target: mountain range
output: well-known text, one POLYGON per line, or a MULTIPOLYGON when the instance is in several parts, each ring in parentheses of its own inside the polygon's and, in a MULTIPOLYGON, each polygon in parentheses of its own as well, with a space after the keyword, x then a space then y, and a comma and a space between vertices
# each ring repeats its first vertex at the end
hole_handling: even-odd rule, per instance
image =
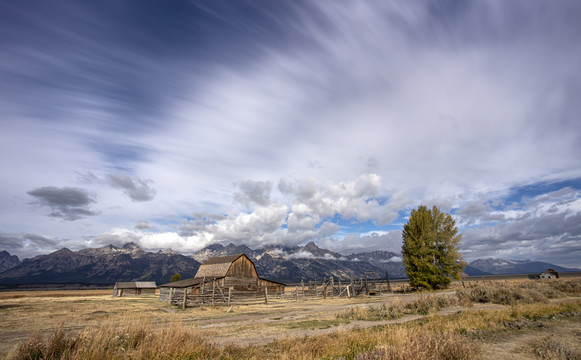
POLYGON ((57 251, 50 254, 37 256, 31 259, 26 259, 0 274, 0 284, 4 285, 51 284, 110 285, 118 281, 129 281, 146 280, 167 283, 172 275, 178 273, 185 277, 193 277, 201 264, 194 259, 172 251, 146 252, 134 243, 129 243, 121 247, 110 245, 99 248, 89 248, 74 252, 66 248, 57 251))
POLYGON ((558 272, 577 272, 581 271, 580 269, 572 268, 568 268, 553 264, 544 262, 526 260, 522 261, 518 260, 510 260, 487 258, 489 259, 479 259, 471 262, 464 272, 471 276, 486 275, 499 275, 522 274, 526 274, 541 273, 550 268, 558 272), (469 274, 470 268, 472 268, 478 271, 479 273, 474 272, 469 274))
MULTIPOLYGON (((87 248, 75 252, 65 248, 49 254, 19 261, 18 257, 11 255, 5 251, 0 251, 0 287, 15 287, 19 285, 29 286, 43 284, 110 285, 119 281, 155 281, 159 284, 167 283, 172 275, 179 274, 184 278, 193 277, 201 263, 212 257, 244 253, 253 260, 260 276, 272 280, 288 283, 327 278, 331 276, 343 279, 360 278, 367 272, 370 277, 385 278, 386 270, 391 278, 406 278, 405 270, 399 254, 387 251, 377 251, 352 254, 347 256, 319 247, 312 242, 305 245, 290 248, 284 247, 270 246, 254 250, 245 245, 226 245, 214 244, 200 250, 191 256, 186 256, 169 249, 156 252, 147 252, 134 243, 128 243, 120 247, 109 245, 98 248, 87 248)), ((465 269, 465 273, 470 276, 540 273, 551 267, 559 272, 581 271, 543 262, 486 259, 471 262, 465 269)))

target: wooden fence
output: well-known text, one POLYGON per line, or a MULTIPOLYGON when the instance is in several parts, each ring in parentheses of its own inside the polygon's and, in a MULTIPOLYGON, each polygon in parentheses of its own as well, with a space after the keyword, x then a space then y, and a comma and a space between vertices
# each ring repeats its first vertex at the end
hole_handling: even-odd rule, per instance
POLYGON ((165 302, 184 308, 188 307, 203 306, 214 306, 245 305, 264 303, 268 304, 269 300, 282 299, 284 296, 284 291, 269 291, 269 287, 265 287, 252 290, 236 290, 234 286, 226 287, 221 286, 218 281, 212 280, 199 285, 182 288, 174 288, 170 287, 162 288, 159 300, 165 302))
POLYGON ((388 278, 384 279, 366 278, 343 280, 331 277, 320 281, 312 280, 307 282, 301 281, 301 283, 286 287, 284 298, 289 299, 295 299, 296 301, 307 298, 323 298, 346 297, 348 298, 360 296, 370 296, 391 293, 395 291, 405 291, 407 287, 402 285, 393 286, 388 278))

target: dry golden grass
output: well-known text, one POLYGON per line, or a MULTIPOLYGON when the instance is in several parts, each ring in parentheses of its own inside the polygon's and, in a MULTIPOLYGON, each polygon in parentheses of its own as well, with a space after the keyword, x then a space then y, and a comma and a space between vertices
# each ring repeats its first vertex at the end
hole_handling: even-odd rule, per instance
MULTIPOLYGON (((491 296, 499 291, 489 287, 485 297, 475 295, 473 301, 503 302, 507 299, 519 298, 509 306, 501 305, 495 310, 477 310, 467 307, 468 295, 462 292, 354 299, 333 299, 304 302, 275 303, 267 305, 237 306, 231 314, 223 308, 199 308, 182 310, 157 301, 155 297, 114 298, 110 296, 86 296, 0 299, 0 351, 9 359, 143 359, 160 358, 205 359, 212 358, 235 359, 424 359, 463 359, 478 358, 481 345, 491 333, 510 332, 558 317, 580 321, 581 303, 579 292, 581 280, 552 282, 523 282, 510 286, 504 283, 499 285, 501 296, 491 296), (429 314, 418 320, 400 324, 380 325, 363 329, 353 329, 346 325, 363 317, 370 324, 381 324, 374 321, 394 318, 385 311, 429 314), (288 331, 296 335, 303 331, 311 336, 276 339, 264 345, 251 345, 231 339, 239 345, 225 345, 216 339, 251 336, 266 337, 288 331), (439 315, 438 309, 454 307, 450 315, 439 315), (556 296, 568 301, 557 303, 546 300, 556 296), (19 345, 9 348, 8 343, 18 339, 19 345), (542 297, 530 293, 541 293, 542 297)), ((550 344, 545 351, 561 351, 566 345, 550 344)), ((579 354, 570 349, 568 354, 579 354)))
POLYGON ((112 290, 30 290, 26 291, 12 291, 0 292, 0 300, 7 299, 23 298, 38 297, 65 297, 88 296, 103 296, 112 294, 112 290))
POLYGON ((76 333, 65 333, 61 327, 48 335, 34 334, 9 354, 8 359, 122 359, 177 358, 200 359, 214 358, 233 359, 335 359, 339 358, 352 359, 466 359, 473 358, 478 354, 479 344, 477 338, 483 332, 506 331, 514 322, 534 319, 546 321, 557 314, 572 315, 581 311, 581 302, 562 304, 518 305, 510 309, 465 313, 452 316, 431 316, 416 322, 385 326, 363 330, 340 331, 327 335, 296 339, 278 340, 264 346, 234 346, 220 347, 215 344, 195 327, 173 322, 162 328, 154 326, 145 318, 128 321, 108 321, 97 328, 86 329, 76 333))
POLYGON ((551 335, 551 336, 546 337, 540 341, 536 341, 529 344, 530 346, 529 350, 531 354, 541 359, 550 360, 581 360, 581 354, 576 351, 573 347, 572 344, 565 340, 551 335))

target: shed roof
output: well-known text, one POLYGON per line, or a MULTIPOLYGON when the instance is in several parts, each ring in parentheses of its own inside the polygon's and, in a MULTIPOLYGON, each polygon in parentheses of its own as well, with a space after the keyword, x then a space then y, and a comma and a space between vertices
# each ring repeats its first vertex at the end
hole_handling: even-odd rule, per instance
POLYGON ((225 277, 233 262, 239 258, 247 255, 243 254, 237 254, 235 255, 216 257, 210 258, 203 263, 198 270, 196 274, 196 278, 201 278, 205 277, 208 278, 213 277, 211 278, 225 277))
POLYGON ((136 282, 119 282, 115 283, 115 288, 120 289, 146 289, 157 288, 156 282, 152 281, 138 281, 136 282))

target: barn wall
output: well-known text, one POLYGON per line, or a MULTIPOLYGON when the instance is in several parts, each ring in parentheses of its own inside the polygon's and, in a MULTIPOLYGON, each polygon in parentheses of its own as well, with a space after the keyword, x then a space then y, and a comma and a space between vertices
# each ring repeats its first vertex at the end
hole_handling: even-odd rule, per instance
POLYGON ((255 267, 251 260, 245 256, 241 256, 241 257, 235 260, 230 267, 226 275, 227 276, 235 277, 258 278, 258 275, 255 267))
POLYGON ((285 287, 284 285, 267 280, 263 279, 258 279, 258 285, 259 289, 264 289, 264 287, 267 287, 269 293, 276 293, 283 292, 285 287))
POLYGON ((229 276, 224 279, 224 287, 228 288, 232 287, 236 291, 247 291, 255 293, 258 291, 258 278, 250 277, 229 276))

